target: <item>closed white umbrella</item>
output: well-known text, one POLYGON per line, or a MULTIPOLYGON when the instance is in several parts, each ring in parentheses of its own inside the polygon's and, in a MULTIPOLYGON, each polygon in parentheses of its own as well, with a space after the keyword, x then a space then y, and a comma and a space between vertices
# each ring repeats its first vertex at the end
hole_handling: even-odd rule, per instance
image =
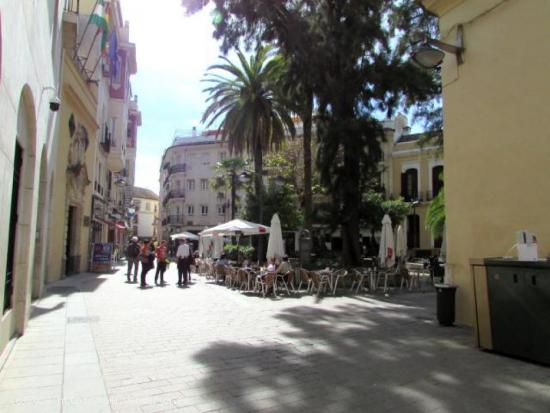
POLYGON ((282 258, 285 254, 280 219, 276 212, 271 219, 271 223, 268 244, 266 256, 268 260, 275 258, 274 259, 280 262, 282 258))
POLYGON ((379 256, 380 266, 389 268, 393 266, 395 262, 395 255, 394 240, 391 219, 389 215, 385 214, 382 221, 381 239, 380 240, 379 256))
POLYGON ((405 260, 407 255, 407 246, 406 231, 404 227, 404 223, 403 225, 399 225, 397 229, 396 242, 396 255, 398 256, 401 263, 404 263, 405 260))

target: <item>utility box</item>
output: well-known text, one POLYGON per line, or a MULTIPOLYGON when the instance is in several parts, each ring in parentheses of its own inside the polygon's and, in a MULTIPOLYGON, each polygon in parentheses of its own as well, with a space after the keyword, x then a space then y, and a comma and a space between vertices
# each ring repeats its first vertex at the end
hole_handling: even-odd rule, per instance
MULTIPOLYGON (((511 259, 488 258, 484 260, 486 283, 486 291, 476 291, 476 300, 478 337, 490 336, 490 349, 504 354, 523 358, 550 365, 550 261, 522 261, 511 259), (482 326, 480 314, 485 306, 488 310, 489 320, 482 326), (477 295, 486 294, 486 302, 483 306, 479 304, 485 300, 477 295), (491 332, 484 332, 488 327, 491 332)), ((478 340, 481 346, 487 348, 483 340, 478 340)), ((477 281, 476 286, 483 284, 477 281)))

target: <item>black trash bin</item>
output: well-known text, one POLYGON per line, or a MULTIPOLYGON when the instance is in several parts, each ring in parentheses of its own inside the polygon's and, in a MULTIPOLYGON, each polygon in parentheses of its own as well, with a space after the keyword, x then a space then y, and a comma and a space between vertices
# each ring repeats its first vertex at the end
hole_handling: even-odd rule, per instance
POLYGON ((457 286, 448 284, 437 284, 435 285, 437 296, 437 318, 440 325, 445 326, 453 326, 455 319, 455 295, 457 286))

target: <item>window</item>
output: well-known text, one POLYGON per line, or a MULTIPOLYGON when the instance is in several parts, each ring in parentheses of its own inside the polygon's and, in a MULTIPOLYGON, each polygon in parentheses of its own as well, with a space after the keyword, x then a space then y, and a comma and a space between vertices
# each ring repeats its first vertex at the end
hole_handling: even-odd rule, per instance
POLYGON ((151 211, 151 204, 150 202, 146 202, 146 205, 145 210, 147 211, 151 211))
POLYGON ((187 189, 190 191, 194 191, 195 189, 195 180, 193 179, 188 179, 187 182, 187 189))
POLYGON ((194 206, 192 205, 188 205, 187 208, 187 215, 190 216, 194 215, 194 206))
POLYGON ((444 166, 440 165, 433 168, 432 169, 432 194, 435 198, 443 187, 443 167, 444 166))
POLYGON ((413 201, 418 199, 418 173, 417 169, 408 169, 403 173, 401 175, 401 195, 405 201, 413 201))
POLYGON ((201 215, 205 216, 208 215, 208 206, 206 205, 201 205, 201 215))
POLYGON ((201 179, 200 182, 200 186, 201 190, 208 190, 208 179, 201 179))
POLYGON ((220 216, 224 216, 226 211, 226 206, 225 204, 221 204, 217 206, 218 214, 220 216))

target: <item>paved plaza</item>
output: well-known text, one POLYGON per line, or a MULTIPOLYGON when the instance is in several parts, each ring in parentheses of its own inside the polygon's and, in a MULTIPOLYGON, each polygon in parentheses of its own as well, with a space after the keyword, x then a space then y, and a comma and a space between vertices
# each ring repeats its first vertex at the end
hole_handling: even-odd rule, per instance
POLYGON ((167 276, 169 285, 142 290, 135 284, 128 284, 122 267, 110 274, 81 274, 48 286, 46 297, 35 303, 27 333, 8 348, 0 360, 0 412, 145 412, 432 412, 550 412, 550 368, 480 351, 474 347, 472 329, 439 327, 434 319, 434 293, 405 293, 317 298, 309 296, 264 299, 230 290, 194 275, 190 288, 176 288, 176 271, 173 265, 167 276))

